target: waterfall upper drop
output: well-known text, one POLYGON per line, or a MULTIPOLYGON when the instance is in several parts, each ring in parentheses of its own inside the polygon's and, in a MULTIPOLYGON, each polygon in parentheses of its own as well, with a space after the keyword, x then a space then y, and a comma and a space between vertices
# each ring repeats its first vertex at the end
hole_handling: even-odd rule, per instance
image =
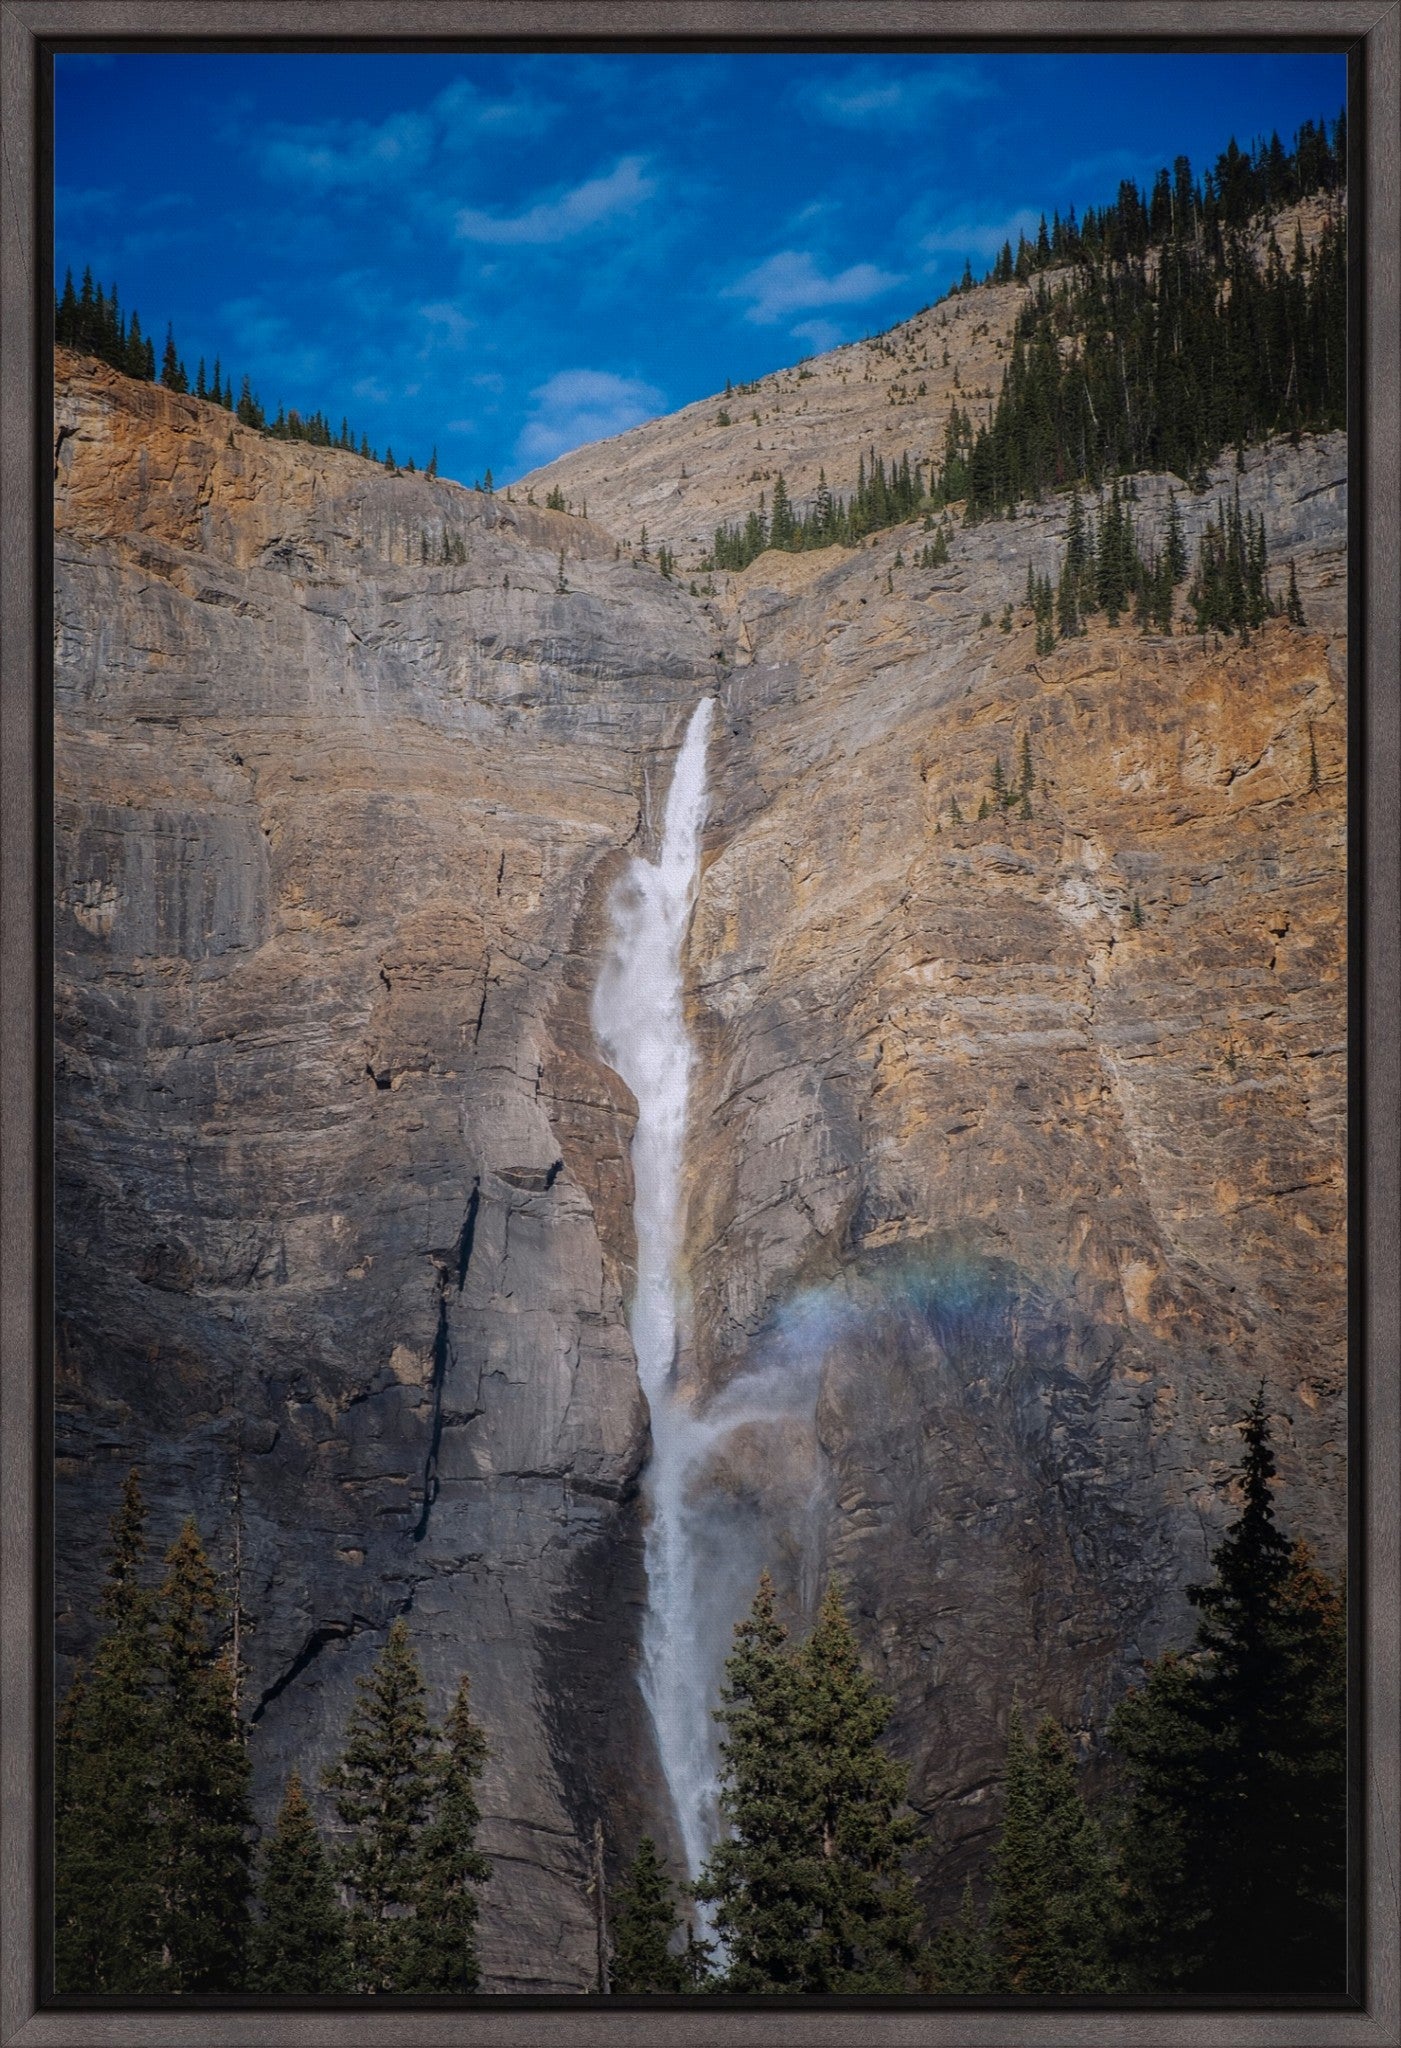
POLYGON ((684 1017, 681 955, 698 885, 700 840, 706 807, 706 745, 715 699, 704 698, 692 714, 674 768, 656 861, 634 857, 611 897, 612 941, 595 990, 592 1022, 609 1062, 634 1093, 639 1111, 632 1147, 638 1273, 630 1321, 640 1380, 650 1406, 653 1448, 644 1483, 650 1510, 645 1549, 649 1597, 644 1628, 644 1689, 690 1872, 697 1873, 711 1838, 714 1803, 714 1767, 709 1708, 695 1658, 695 1566, 684 1498, 695 1424, 676 1386, 681 1199, 692 1054, 684 1017))

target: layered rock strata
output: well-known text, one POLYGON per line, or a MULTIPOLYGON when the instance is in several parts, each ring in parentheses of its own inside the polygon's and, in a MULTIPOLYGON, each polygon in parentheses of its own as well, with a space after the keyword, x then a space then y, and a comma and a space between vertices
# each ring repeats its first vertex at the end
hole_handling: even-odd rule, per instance
MULTIPOLYGON (((262 1810, 293 1760, 314 1775, 394 1614, 409 1613, 438 1706, 464 1666, 493 1745, 483 1842, 494 1858, 483 1957, 494 1990, 578 1990, 592 1982, 587 1836, 601 1815, 613 1855, 670 1826, 635 1681, 642 1571, 636 1484, 648 1437, 623 1311, 631 1274, 630 1098, 600 1060, 588 1021, 613 877, 654 828, 673 750, 697 696, 717 689, 704 869, 687 970, 698 1060, 689 1178, 687 1379, 707 1392, 779 1356, 813 1368, 820 1501, 803 1430, 735 1446, 726 1483, 778 1557, 816 1512, 820 1569, 841 1573, 911 1766, 930 1900, 944 1896, 988 1830, 1011 1685, 1095 1742, 1113 1696, 1189 1620, 1184 1595, 1228 1517, 1235 1418, 1262 1379, 1277 1421, 1285 1518, 1339 1556, 1344 1468, 1344 451, 1340 438, 1257 452, 1184 507, 1191 537, 1228 489, 1266 517, 1276 588, 1293 559, 1308 627, 1271 623, 1248 646, 1102 626, 1042 657, 1020 600, 1028 569, 1055 570, 1066 506, 955 533, 945 569, 917 569, 918 531, 804 557, 768 554, 704 598, 632 561, 598 525, 250 433, 217 410, 62 357, 57 420, 55 879, 60 1651, 88 1640, 96 1555, 121 1470, 141 1462, 162 1541, 189 1510, 240 1584, 262 1810), (1025 735, 1034 771, 1027 804, 976 818, 996 759, 1015 778, 1025 735)), ((1135 516, 1161 518, 1167 482, 1142 478, 1135 516)))
POLYGON ((633 1678, 642 1583, 634 1487, 647 1433, 626 1326, 631 1102, 594 1053, 587 1011, 605 892, 712 663, 692 609, 652 572, 614 565, 612 545, 573 522, 248 432, 214 409, 69 361, 58 403, 56 870, 60 1647, 81 1647, 100 1540, 122 1470, 139 1460, 161 1542, 193 1511, 226 1572, 240 1534, 248 1693, 264 1806, 294 1760, 314 1776, 394 1615, 407 1611, 438 1703, 464 1667, 493 1744, 483 1840, 495 1863, 483 1963, 497 1989, 572 1989, 586 1981, 594 1939, 585 1856, 595 1812, 623 1834, 656 1799, 649 1737, 633 1678))

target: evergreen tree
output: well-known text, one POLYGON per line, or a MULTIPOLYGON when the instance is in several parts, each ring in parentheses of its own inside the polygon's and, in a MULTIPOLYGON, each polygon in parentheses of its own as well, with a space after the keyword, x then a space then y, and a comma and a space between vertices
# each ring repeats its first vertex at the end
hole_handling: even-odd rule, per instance
POLYGON ((55 342, 57 346, 72 348, 77 345, 78 319, 78 303, 71 267, 66 270, 64 288, 57 302, 55 316, 55 342))
POLYGON ((489 1755, 485 1735, 471 1715, 469 1683, 464 1675, 444 1726, 444 1749, 434 1774, 431 1818, 424 1829, 419 1847, 410 1962, 400 1989, 423 1993, 467 1994, 476 1990, 481 1979, 475 1944, 480 1887, 491 1878, 488 1859, 474 1845, 481 1816, 476 1788, 489 1755))
POLYGON ((1179 585, 1185 578, 1188 562, 1180 512, 1175 491, 1169 491, 1169 508, 1165 547, 1165 555, 1171 582, 1174 586, 1179 585))
POLYGON ((220 1611, 216 1584, 193 1524, 188 1522, 167 1556, 167 1573, 157 1596, 141 1583, 145 1512, 135 1471, 130 1474, 115 1521, 103 1613, 108 1626, 87 1673, 79 1677, 60 1714, 56 1763, 56 1983, 59 1990, 123 1994, 228 1991, 240 1983, 247 1922, 249 1850, 248 1762, 227 1659, 208 1638, 220 1611))
POLYGON ((805 1989, 802 1954, 812 1911, 805 1893, 812 1857, 811 1762, 799 1748, 798 1676, 783 1623, 777 1617, 773 1582, 765 1571, 749 1614, 737 1625, 717 1716, 726 1732, 721 1742, 721 1809, 730 1830, 716 1846, 697 1886, 697 1896, 716 1905, 715 1922, 729 1956, 728 1987, 737 1991, 805 1989))
MULTIPOLYGON (((1206 462, 1275 431, 1340 426, 1345 418, 1346 238, 1341 218, 1332 212, 1311 255, 1298 239, 1292 267, 1271 242, 1261 259, 1245 229, 1281 188, 1334 191, 1343 180, 1332 147, 1321 153, 1314 124, 1304 124, 1291 151, 1263 144, 1248 153, 1232 144, 1212 173, 1197 182, 1185 157, 1157 176, 1148 199, 1126 180, 1114 205, 1054 226, 1047 237, 1052 259, 1071 268, 1053 290, 1040 282, 1019 313, 997 403, 960 458, 970 517, 991 516, 1066 480, 1098 485, 1116 473, 1166 469, 1204 482, 1206 462)), ((1042 267, 1037 244, 1020 243, 1013 272, 1026 278, 1042 267)))
POLYGON ((78 1674, 59 1712, 55 1757, 55 1982, 58 1992, 134 1995, 157 1989, 161 1972, 152 1798, 158 1734, 153 1692, 153 1602, 139 1577, 146 1550, 146 1512, 135 1468, 128 1474, 112 1525, 101 1613, 107 1625, 87 1671, 78 1674))
POLYGON ((903 1807, 907 1772, 878 1746, 891 1708, 862 1666, 856 1641, 835 1582, 829 1584, 813 1631, 798 1654, 804 1677, 801 1739, 818 1759, 821 1866, 825 1883, 810 1969, 833 1993, 870 1994, 907 1989, 917 1950, 917 1913, 912 1884, 902 1861, 914 1838, 914 1817, 903 1807))
POLYGON ((770 524, 770 546, 779 549, 789 549, 794 543, 796 531, 791 505, 784 479, 781 472, 774 482, 772 510, 770 524))
POLYGON ((610 1981, 614 1994, 677 1993, 687 1988, 684 1961, 671 1949, 680 1925, 672 1884, 650 1837, 644 1837, 612 1902, 611 1927, 613 1946, 610 1981))
POLYGON ((1164 1657, 1114 1714, 1109 1733, 1130 1779, 1120 1859, 1124 1892, 1123 1944, 1134 1988, 1263 1994, 1340 1991, 1345 1981, 1346 1722, 1345 1624, 1342 1595, 1277 1528, 1273 1512, 1274 1460, 1262 1391, 1244 1420, 1240 1513, 1213 1554, 1214 1580, 1188 1590, 1202 1616, 1192 1657, 1164 1657))
POLYGON ((250 1932, 249 1989, 266 1994, 328 1996, 352 1990, 346 1916, 338 1896, 330 1863, 298 1776, 294 1770, 289 1780, 273 1834, 263 1854, 259 1895, 264 1914, 250 1932))
POLYGON ((334 1857, 340 1878, 351 1890, 350 1936, 356 1989, 368 1993, 397 1991, 412 1971, 414 1938, 412 1912, 419 1873, 419 1851, 435 1788, 434 1750, 424 1703, 424 1686, 403 1619, 396 1619, 370 1675, 359 1680, 343 1754, 324 1776, 343 1826, 351 1832, 334 1857))
POLYGON ((682 1988, 688 1994, 711 1993, 725 1989, 724 1979, 715 1970, 715 1944, 698 1937, 692 1925, 687 1931, 687 1937, 680 1956, 682 1988))
POLYGON ((243 1727, 235 1711, 231 1660, 210 1644, 209 1633, 222 1608, 215 1579, 193 1521, 188 1519, 167 1555, 157 1641, 160 1680, 155 1858, 161 1893, 160 1929, 165 1959, 162 1990, 216 1994, 237 1988, 241 1982, 248 1922, 252 1816, 249 1804, 250 1769, 243 1727))
POLYGON ((1289 576, 1286 615, 1290 624, 1302 628, 1307 624, 1298 588, 1294 563, 1292 558, 1289 563, 1289 576))
POLYGON ((935 1995, 980 1996, 1007 1989, 985 1926, 976 1909, 971 1882, 965 1888, 957 1917, 939 1930, 930 1946, 924 1970, 925 1988, 935 1995))
POLYGON ((1113 1989, 1106 1945, 1113 1892, 1107 1858, 1097 1825, 1079 1795, 1069 1746, 1059 1725, 1048 1717, 1042 1719, 1033 1748, 1026 1743, 1019 1710, 1014 1706, 1009 1729, 1005 1820, 993 1864, 992 1933, 1006 1987, 1025 1995, 1089 1994, 1113 1989))
POLYGON ((1080 633, 1079 604, 1078 600, 1079 582, 1078 572, 1073 566, 1068 551, 1058 579, 1056 624, 1060 638, 1074 638, 1080 633))
POLYGON ((721 1807, 731 1831, 716 1847, 695 1892, 716 1906, 716 1925, 729 1960, 724 1988, 738 1992, 878 1993, 907 1987, 916 1957, 916 1909, 902 1859, 913 1833, 913 1820, 901 1810, 905 1772, 877 1747, 889 1708, 864 1671, 835 1586, 828 1589, 815 1629, 800 1650, 791 1649, 776 1614, 772 1581, 764 1574, 750 1615, 738 1625, 718 1716, 723 1725, 721 1807))
POLYGON ((1309 774, 1308 787, 1311 792, 1317 792, 1321 786, 1320 768, 1313 725, 1311 721, 1308 728, 1309 736, 1309 774))
POLYGON ((168 325, 162 362, 161 381, 166 387, 177 392, 188 391, 188 379, 177 353, 172 328, 168 325))

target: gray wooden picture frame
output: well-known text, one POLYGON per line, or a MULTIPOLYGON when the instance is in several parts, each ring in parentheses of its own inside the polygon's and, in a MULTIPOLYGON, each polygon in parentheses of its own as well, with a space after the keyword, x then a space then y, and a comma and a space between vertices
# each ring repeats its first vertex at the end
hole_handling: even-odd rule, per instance
POLYGON ((1401 608, 1401 442, 1401 169, 1401 0, 868 0, 496 0, 0 0, 4 202, 0 206, 0 748, 0 900, 4 1054, 0 1062, 2 1316, 0 1330, 0 2045, 77 2048, 79 2044, 394 2044, 394 2048, 604 2048, 608 2043, 722 2048, 935 2048, 1088 2048, 1092 2045, 1288 2048, 1401 2043, 1398 1650, 1401 1622, 1398 1540, 1401 1452, 1398 1298, 1401 966, 1398 962, 1401 608), (707 36, 741 48, 754 38, 812 36, 851 44, 892 35, 1016 41, 1108 36, 1123 44, 1299 36, 1346 39, 1362 72, 1366 300, 1354 354, 1364 462, 1352 498, 1365 682, 1354 844, 1362 845, 1361 1099, 1354 1099, 1357 1239, 1365 1264, 1352 1448, 1360 1494, 1363 1789, 1361 1815, 1365 1954, 1361 2008, 977 2010, 816 2005, 806 2010, 613 2009, 594 2003, 488 2010, 204 2009, 41 2011, 37 1978, 38 1842, 43 1816, 38 1771, 41 1442, 39 1137, 42 1012, 38 946, 44 878, 38 805, 44 749, 38 663, 41 544, 35 243, 43 40, 137 36, 159 42, 287 35, 324 39, 707 36))

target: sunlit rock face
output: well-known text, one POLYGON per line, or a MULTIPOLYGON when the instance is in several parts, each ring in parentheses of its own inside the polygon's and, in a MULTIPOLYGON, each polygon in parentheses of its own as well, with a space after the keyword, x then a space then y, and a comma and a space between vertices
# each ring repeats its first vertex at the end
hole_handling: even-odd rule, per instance
MULTIPOLYGON (((294 1760, 314 1778, 394 1614, 407 1613, 439 1709, 463 1666, 491 1738, 484 1965, 494 1989, 584 1989, 594 1974, 587 1842, 601 1816, 615 1863, 646 1826, 680 1851, 639 1681, 647 1596, 641 1483, 650 1440, 631 1337, 634 1100, 597 1041, 594 1005, 628 861, 657 854, 666 789, 694 705, 714 693, 696 899, 681 967, 692 1068, 677 1266, 678 1396, 718 1427, 687 1502, 713 1559, 698 1627, 718 1643, 760 1560, 773 1564, 795 1621, 835 1569, 894 1710, 893 1743, 910 1764, 930 1901, 955 1885, 988 1825, 1012 1684, 1092 1740, 1142 1661, 1189 1627, 1185 1594, 1228 1518, 1235 1418, 1263 1379, 1277 1425, 1283 1518, 1336 1560, 1343 1532, 1344 450, 1339 438, 1247 452, 1240 498, 1265 515, 1277 588, 1292 557, 1309 626, 1270 625, 1247 647, 1102 627, 1039 658, 1021 592, 1058 558, 1064 505, 953 534, 948 568, 919 571, 910 529, 853 552, 763 557, 704 596, 664 579, 593 524, 248 433, 217 410, 61 357, 58 402, 56 889, 60 1651, 88 1641, 98 1550, 121 1472, 140 1461, 162 1545, 192 1511, 227 1571, 238 1525, 261 1810, 294 1760), (1031 804, 976 819, 995 755, 1012 776, 1029 736, 1031 804)), ((1204 500, 1181 494, 1190 537, 1237 477, 1223 469, 1204 500)), ((1139 480, 1139 524, 1159 516, 1167 485, 1139 480)))
MULTIPOLYGON (((731 654, 711 769, 718 793, 693 935, 698 1088, 689 1241, 698 1376, 721 1385, 761 1353, 786 1305, 801 1301, 821 1375, 817 1420, 831 1488, 825 1559, 851 1589, 933 1848, 961 1845, 938 1879, 955 1886, 989 1825, 1012 1685, 1094 1743, 1122 1687, 1193 1625, 1185 1595, 1229 1517, 1238 1418, 1263 1381, 1279 1441, 1282 1519, 1338 1560, 1345 1530, 1343 445, 1335 439, 1248 457, 1240 501, 1264 513, 1279 579, 1294 560, 1309 629, 1271 622, 1249 647, 1102 627, 1039 657, 1022 595, 1028 571, 1056 568, 1065 505, 954 534, 947 569, 915 570, 910 533, 848 555, 762 556, 732 587, 731 654), (977 818, 997 760, 1014 783, 1026 738, 1033 772, 1029 801, 977 818), (1013 603, 1011 632, 979 624, 1013 603)), ((1181 498, 1191 534, 1238 480, 1223 470, 1205 499, 1181 498)), ((1165 510, 1166 484, 1141 480, 1136 515, 1147 529, 1165 510)))

